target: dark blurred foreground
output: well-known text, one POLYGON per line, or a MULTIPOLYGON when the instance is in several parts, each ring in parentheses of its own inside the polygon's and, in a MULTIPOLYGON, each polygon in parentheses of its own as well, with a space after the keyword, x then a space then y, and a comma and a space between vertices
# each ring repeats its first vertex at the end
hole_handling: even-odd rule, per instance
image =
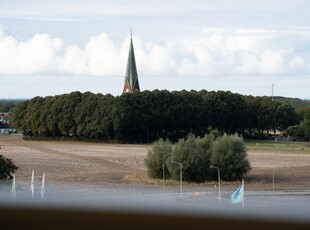
POLYGON ((1 230, 8 229, 93 229, 167 229, 230 229, 248 230, 284 229, 288 230, 309 229, 310 227, 309 223, 294 223, 287 221, 275 221, 258 219, 252 218, 253 219, 238 217, 203 216, 172 214, 161 214, 156 212, 152 213, 148 212, 144 213, 142 212, 107 210, 93 210, 66 208, 40 207, 5 206, 7 207, 0 207, 0 214, 1 218, 0 227, 1 230))
POLYGON ((240 204, 232 204, 230 200, 231 192, 223 192, 220 201, 216 192, 188 192, 181 194, 170 191, 163 193, 152 190, 114 190, 102 189, 95 191, 75 189, 64 192, 55 190, 47 192, 43 201, 38 194, 32 201, 29 191, 18 191, 18 196, 14 199, 6 192, 0 198, 0 230, 11 229, 117 229, 184 229, 188 230, 197 229, 235 229, 240 230, 245 229, 258 230, 277 229, 310 229, 310 217, 309 192, 246 192, 244 209, 240 204))

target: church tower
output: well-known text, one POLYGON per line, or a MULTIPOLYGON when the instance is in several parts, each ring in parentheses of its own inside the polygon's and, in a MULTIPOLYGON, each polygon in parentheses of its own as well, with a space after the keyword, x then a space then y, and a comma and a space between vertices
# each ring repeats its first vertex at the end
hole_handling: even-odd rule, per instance
POLYGON ((128 58, 126 71, 124 88, 123 90, 123 94, 126 93, 140 92, 137 70, 135 60, 133 44, 132 39, 132 32, 131 34, 130 45, 128 58))

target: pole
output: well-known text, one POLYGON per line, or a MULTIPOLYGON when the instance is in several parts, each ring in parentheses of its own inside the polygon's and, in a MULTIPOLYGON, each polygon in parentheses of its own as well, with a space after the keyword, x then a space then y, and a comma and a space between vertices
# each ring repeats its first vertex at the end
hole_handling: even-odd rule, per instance
POLYGON ((274 84, 272 82, 272 88, 271 86, 272 90, 272 100, 273 102, 274 94, 274 84))
POLYGON ((274 189, 274 167, 273 169, 273 191, 274 189))
POLYGON ((166 155, 164 155, 163 158, 163 178, 162 191, 164 194, 165 188, 165 164, 164 160, 166 155))
POLYGON ((162 191, 164 194, 165 190, 165 157, 169 156, 168 155, 164 155, 163 158, 163 168, 162 166, 163 170, 163 178, 162 191))
POLYGON ((216 168, 218 171, 218 188, 219 186, 218 193, 218 199, 221 199, 221 195, 220 184, 220 168, 215 166, 210 166, 210 168, 216 168))
POLYGON ((164 165, 165 167, 164 160, 165 156, 163 156, 163 178, 162 191, 164 194, 165 187, 164 189, 165 183, 164 185, 165 177, 165 172, 164 165))
POLYGON ((180 167, 180 196, 182 196, 182 164, 179 162, 170 162, 173 164, 178 164, 180 167))
POLYGON ((180 162, 180 194, 182 197, 182 165, 180 162))
POLYGON ((221 198, 221 194, 220 181, 220 169, 218 168, 217 167, 218 171, 218 182, 219 186, 218 184, 219 188, 219 195, 218 196, 220 200, 221 198))
POLYGON ((242 199, 242 209, 244 209, 244 190, 245 192, 244 185, 244 179, 242 179, 243 192, 242 195, 243 196, 242 199))

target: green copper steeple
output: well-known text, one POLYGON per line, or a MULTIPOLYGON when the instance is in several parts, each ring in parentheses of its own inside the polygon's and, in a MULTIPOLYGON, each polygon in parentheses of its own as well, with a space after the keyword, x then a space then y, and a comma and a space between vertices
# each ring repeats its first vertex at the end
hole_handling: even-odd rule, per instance
POLYGON ((125 78, 125 82, 123 92, 124 93, 140 92, 138 77, 135 59, 134 52, 133 44, 132 39, 132 35, 131 33, 130 45, 128 58, 126 72, 125 78))

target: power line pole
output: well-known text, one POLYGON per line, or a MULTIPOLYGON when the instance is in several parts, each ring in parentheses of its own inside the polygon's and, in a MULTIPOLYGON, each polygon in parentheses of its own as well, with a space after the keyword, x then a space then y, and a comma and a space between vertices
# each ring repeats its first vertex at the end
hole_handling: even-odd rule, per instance
POLYGON ((274 84, 272 82, 272 88, 271 86, 272 92, 272 102, 274 99, 274 84))

